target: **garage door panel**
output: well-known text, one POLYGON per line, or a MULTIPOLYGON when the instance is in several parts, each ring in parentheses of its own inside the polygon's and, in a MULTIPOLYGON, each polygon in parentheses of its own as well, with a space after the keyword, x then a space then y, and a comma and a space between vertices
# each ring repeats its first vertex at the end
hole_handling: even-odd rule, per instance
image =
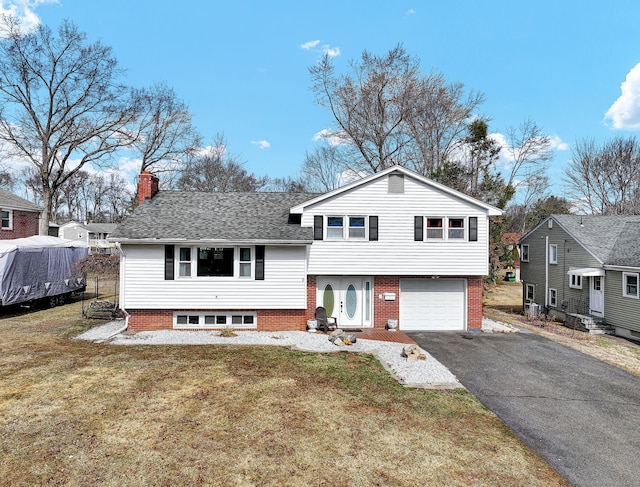
POLYGON ((406 279, 401 281, 400 312, 400 325, 403 330, 465 330, 466 312, 466 279, 406 279))

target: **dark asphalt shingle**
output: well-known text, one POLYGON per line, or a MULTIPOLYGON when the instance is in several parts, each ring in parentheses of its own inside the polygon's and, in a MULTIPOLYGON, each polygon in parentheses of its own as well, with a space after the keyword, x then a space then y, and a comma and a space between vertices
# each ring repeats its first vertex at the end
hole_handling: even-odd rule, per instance
POLYGON ((255 240, 276 241, 308 241, 312 239, 312 229, 289 223, 289 208, 313 198, 314 194, 270 193, 211 193, 187 191, 162 191, 138 207, 133 214, 129 217, 110 234, 111 239, 139 239, 214 240, 237 241, 255 240))
POLYGON ((31 211, 42 211, 42 208, 37 205, 6 190, 0 188, 0 208, 9 209, 17 209, 31 211))

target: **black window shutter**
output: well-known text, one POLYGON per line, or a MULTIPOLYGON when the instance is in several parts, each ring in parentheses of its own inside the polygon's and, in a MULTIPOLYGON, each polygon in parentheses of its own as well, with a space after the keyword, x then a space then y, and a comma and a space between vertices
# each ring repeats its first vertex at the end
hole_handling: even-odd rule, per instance
POLYGON ((469 217, 469 241, 477 241, 478 239, 478 218, 476 217, 469 217))
POLYGON ((174 263, 175 245, 165 245, 165 280, 174 280, 174 263))
POLYGON ((323 240, 323 216, 321 215, 315 215, 314 218, 314 240, 323 240))
POLYGON ((415 216, 414 219, 414 240, 417 241, 423 241, 424 236, 423 227, 424 218, 421 216, 415 216))
POLYGON ((369 216, 369 240, 372 241, 377 241, 378 239, 378 216, 369 216))
POLYGON ((264 280, 264 266, 265 246, 261 245, 255 247, 255 252, 256 256, 255 261, 255 280, 264 280))

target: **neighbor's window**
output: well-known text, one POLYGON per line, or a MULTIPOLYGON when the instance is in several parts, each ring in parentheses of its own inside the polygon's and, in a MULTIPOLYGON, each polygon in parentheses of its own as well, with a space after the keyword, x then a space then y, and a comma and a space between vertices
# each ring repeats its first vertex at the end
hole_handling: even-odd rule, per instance
POLYGON ((575 274, 570 274, 569 277, 569 287, 572 288, 578 289, 582 289, 582 276, 575 274))
POLYGON ((448 218, 448 239, 465 239, 464 222, 464 218, 448 218))
POLYGON ((4 230, 11 230, 12 228, 12 211, 10 210, 2 210, 1 213, 1 228, 4 230))
POLYGON ((365 217, 349 217, 349 239, 364 239, 366 230, 365 223, 365 217))
POLYGON ((552 264, 557 264, 558 255, 557 252, 557 244, 550 244, 549 247, 549 263, 552 264))
POLYGON ((623 297, 639 298, 639 287, 638 289, 639 281, 639 273, 623 273, 623 297))
POLYGON ((549 306, 556 307, 557 305, 557 291, 556 289, 550 288, 549 291, 549 306))
POLYGON ((179 248, 179 277, 191 277, 191 248, 185 247, 179 248))
POLYGON ((524 262, 529 262, 529 245, 527 244, 523 244, 521 247, 521 260, 524 262))
POLYGON ((328 216, 327 219, 327 239, 340 239, 344 238, 343 227, 344 229, 344 218, 336 216, 328 216))
POLYGON ((198 258, 197 259, 197 276, 202 277, 210 276, 223 277, 232 277, 234 274, 234 247, 202 247, 197 249, 198 258))
POLYGON ((526 284, 525 295, 525 300, 533 302, 535 298, 535 286, 532 284, 526 284))
POLYGON ((252 273, 251 274, 252 264, 252 255, 251 248, 242 248, 242 246, 239 250, 239 277, 251 277, 252 273))
POLYGON ((435 218, 427 217, 426 221, 427 225, 427 239, 438 239, 442 240, 444 237, 443 218, 435 218))

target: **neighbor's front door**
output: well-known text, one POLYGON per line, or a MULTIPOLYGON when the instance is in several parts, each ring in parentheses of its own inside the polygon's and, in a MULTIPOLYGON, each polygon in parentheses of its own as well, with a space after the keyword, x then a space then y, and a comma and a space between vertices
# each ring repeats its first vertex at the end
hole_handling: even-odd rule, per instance
POLYGON ((363 285, 364 281, 362 277, 328 277, 326 278, 318 278, 317 285, 317 306, 323 306, 326 310, 328 316, 336 317, 338 326, 342 328, 357 327, 363 326, 363 308, 369 304, 365 302, 365 295, 363 285))
POLYGON ((590 279, 590 313, 594 316, 600 317, 604 317, 604 277, 600 276, 591 276, 590 279))

